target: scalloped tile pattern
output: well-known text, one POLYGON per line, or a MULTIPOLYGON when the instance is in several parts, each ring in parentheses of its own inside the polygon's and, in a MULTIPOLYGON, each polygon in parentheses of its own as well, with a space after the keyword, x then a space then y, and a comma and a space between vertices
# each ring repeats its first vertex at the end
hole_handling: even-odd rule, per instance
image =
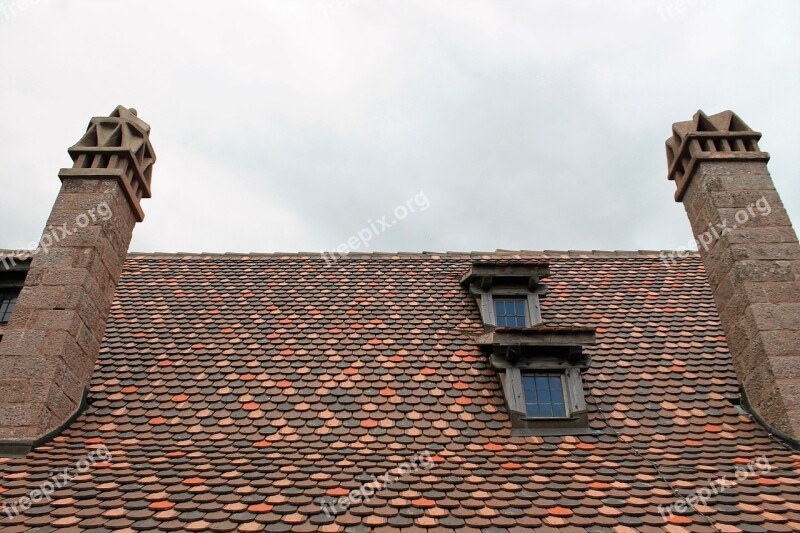
POLYGON ((651 253, 355 254, 329 266, 315 255, 131 255, 120 283, 90 391, 91 405, 61 435, 24 458, 0 459, 0 505, 12 504, 103 445, 113 457, 93 464, 51 496, 12 516, 0 512, 0 527, 4 532, 29 531, 444 531, 739 532, 800 531, 800 458, 735 408, 738 386, 700 259, 692 256, 669 268, 651 253), (551 261, 550 291, 541 304, 546 325, 597 327, 598 337, 585 383, 594 436, 512 437, 497 377, 470 336, 483 331, 476 306, 458 281, 474 260, 542 260, 551 261), (390 472, 396 482, 330 517, 320 506, 390 472), (695 510, 662 516, 658 508, 677 502, 673 490, 687 497, 711 483, 723 488, 695 510), (735 468, 766 456, 772 469, 735 481, 735 468), (426 451, 430 460, 400 476, 396 468, 426 451))

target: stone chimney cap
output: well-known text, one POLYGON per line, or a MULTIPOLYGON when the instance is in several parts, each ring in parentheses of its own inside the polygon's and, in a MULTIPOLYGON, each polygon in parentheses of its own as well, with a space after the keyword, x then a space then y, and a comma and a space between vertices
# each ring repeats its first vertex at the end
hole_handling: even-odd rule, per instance
POLYGON ((699 109, 690 121, 675 122, 672 127, 673 135, 665 142, 668 162, 668 179, 676 181, 677 189, 675 197, 676 201, 680 201, 690 181, 696 165, 699 161, 712 159, 769 161, 769 154, 761 151, 758 144, 762 134, 753 130, 732 111, 728 110, 709 116, 699 109))
POLYGON ((128 199, 138 221, 143 221, 144 213, 140 204, 141 198, 151 198, 151 176, 156 157, 149 139, 150 126, 138 117, 136 110, 118 105, 108 117, 92 117, 86 132, 76 144, 68 149, 73 162, 73 167, 69 169, 62 169, 58 175, 62 178, 86 178, 93 179, 99 176, 115 177, 120 180, 124 193, 128 199))
MULTIPOLYGON (((133 122, 146 133, 150 133, 150 126, 142 120, 138 118, 138 113, 136 109, 132 108, 126 108, 119 104, 112 112, 109 117, 119 118, 133 122)), ((92 121, 99 119, 105 119, 108 117, 93 117, 92 121)))
POLYGON ((702 110, 698 110, 693 116, 692 120, 679 122, 674 123, 672 127, 673 135, 666 143, 674 149, 678 149, 688 133, 695 132, 754 132, 749 126, 731 110, 727 110, 710 116, 706 115, 702 110))

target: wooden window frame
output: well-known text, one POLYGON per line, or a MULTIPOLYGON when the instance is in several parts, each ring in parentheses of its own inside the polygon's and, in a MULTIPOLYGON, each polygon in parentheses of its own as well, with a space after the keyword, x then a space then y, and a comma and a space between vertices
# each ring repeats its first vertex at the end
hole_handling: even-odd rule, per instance
POLYGON ((513 366, 500 373, 501 382, 512 423, 512 435, 519 436, 576 435, 593 433, 588 426, 588 418, 581 374, 581 367, 569 365, 534 365, 528 364, 523 367, 513 366), (537 373, 562 373, 563 392, 565 399, 566 417, 533 417, 528 415, 525 400, 522 376, 537 373))
POLYGON ((528 420, 549 420, 570 419, 574 418, 574 414, 587 411, 583 391, 582 380, 579 367, 570 366, 565 368, 551 368, 523 369, 516 367, 508 367, 505 372, 505 389, 509 410, 528 420), (566 411, 566 417, 536 417, 528 416, 525 400, 522 379, 524 375, 545 374, 560 374, 562 378, 563 391, 566 411))
POLYGON ((523 400, 525 403, 525 419, 530 420, 544 420, 572 418, 572 406, 570 400, 571 396, 568 387, 568 380, 566 372, 558 371, 529 371, 527 372, 520 372, 520 378, 523 390, 523 400), (524 379, 527 377, 535 377, 535 376, 558 377, 561 383, 561 393, 565 412, 564 416, 552 416, 548 417, 542 416, 539 417, 528 414, 528 405, 529 401, 524 393, 524 379))
POLYGON ((497 287, 485 292, 480 293, 480 310, 484 325, 497 326, 497 318, 495 312, 495 298, 510 299, 521 299, 526 301, 526 327, 539 325, 543 323, 539 299, 539 295, 519 288, 501 288, 497 287))
MULTIPOLYGON (((502 326, 495 324, 499 327, 528 327, 531 323, 530 312, 528 308, 529 307, 525 297, 505 296, 496 295, 492 297, 493 310, 495 317, 495 323, 499 322, 499 318, 497 312, 498 301, 513 302, 522 302, 523 304, 522 308, 523 314, 523 326, 510 326, 506 325, 502 326)), ((520 315, 505 315, 508 316, 514 316, 515 318, 520 315)))

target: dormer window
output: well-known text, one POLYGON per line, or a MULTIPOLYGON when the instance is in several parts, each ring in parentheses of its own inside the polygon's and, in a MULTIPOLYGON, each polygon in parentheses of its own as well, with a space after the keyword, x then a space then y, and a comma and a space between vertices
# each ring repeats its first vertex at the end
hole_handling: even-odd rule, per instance
POLYGON ((462 285, 467 286, 477 302, 486 332, 475 337, 475 342, 486 350, 492 367, 496 369, 504 394, 512 428, 512 435, 573 435, 590 433, 581 372, 589 366, 589 358, 583 351, 583 347, 595 343, 595 329, 577 326, 548 327, 543 324, 539 298, 547 294, 547 286, 540 282, 542 278, 549 277, 549 265, 543 261, 481 261, 474 264, 461 280, 462 285))
POLYGON ((518 263, 481 262, 473 265, 469 272, 462 278, 461 284, 467 286, 477 301, 483 323, 487 326, 518 328, 533 326, 542 323, 539 299, 547 293, 547 287, 539 281, 550 273, 546 262, 518 263))
POLYGON ((494 298, 494 307, 497 327, 524 327, 530 325, 528 318, 527 305, 526 299, 520 298, 494 298))
POLYGON ((551 373, 540 372, 536 373, 523 374, 521 378, 527 418, 564 418, 568 417, 567 402, 565 395, 566 388, 565 384, 564 373, 551 373))

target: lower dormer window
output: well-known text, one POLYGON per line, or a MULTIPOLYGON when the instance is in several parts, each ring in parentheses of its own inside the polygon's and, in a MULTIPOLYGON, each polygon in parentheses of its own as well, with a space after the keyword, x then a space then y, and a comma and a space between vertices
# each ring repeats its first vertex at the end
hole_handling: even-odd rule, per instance
POLYGON ((524 357, 513 364, 505 357, 493 353, 490 359, 498 370, 512 425, 512 436, 586 434, 590 432, 581 371, 588 362, 583 356, 572 364, 566 359, 543 356, 524 357))
POLYGON ((521 378, 527 418, 565 418, 569 415, 567 407, 568 403, 565 394, 566 388, 564 373, 533 373, 529 374, 522 374, 521 378))

